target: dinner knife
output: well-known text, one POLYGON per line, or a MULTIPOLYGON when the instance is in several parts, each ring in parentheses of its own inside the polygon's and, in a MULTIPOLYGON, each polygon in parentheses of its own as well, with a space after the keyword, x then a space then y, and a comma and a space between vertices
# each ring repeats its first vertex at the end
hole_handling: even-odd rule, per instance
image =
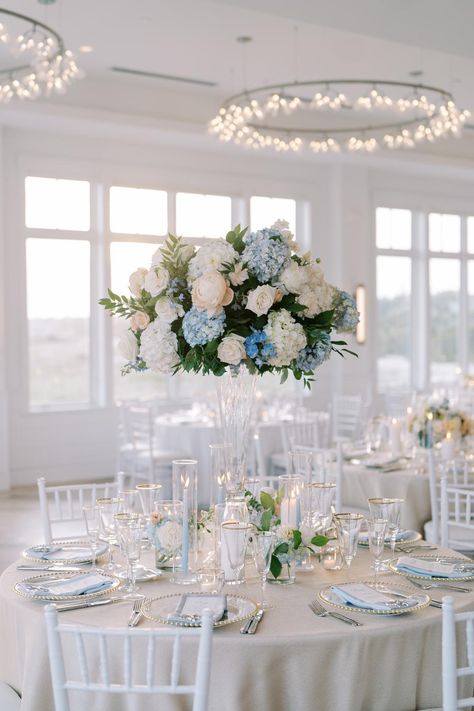
POLYGON ((86 570, 88 570, 83 567, 73 566, 47 566, 33 565, 24 564, 17 566, 17 570, 24 571, 33 571, 56 572, 83 572, 86 570))
POLYGON ((252 620, 250 625, 246 633, 252 635, 256 632, 258 625, 262 619, 264 615, 264 610, 260 609, 255 615, 252 620))
POLYGON ((107 605, 115 601, 111 598, 107 598, 105 599, 95 600, 87 602, 80 601, 76 602, 67 603, 63 605, 61 604, 55 604, 57 611, 66 611, 85 608, 107 605))

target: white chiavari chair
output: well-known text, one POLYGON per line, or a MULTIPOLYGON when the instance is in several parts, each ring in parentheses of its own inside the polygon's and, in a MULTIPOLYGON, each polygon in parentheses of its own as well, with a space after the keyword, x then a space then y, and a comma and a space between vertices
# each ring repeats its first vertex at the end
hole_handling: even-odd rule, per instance
POLYGON ((361 431, 362 409, 362 400, 360 396, 343 396, 337 395, 333 397, 332 410, 332 437, 334 442, 341 442, 355 440, 359 436, 361 431))
POLYGON ((468 612, 454 613, 454 601, 452 597, 447 596, 442 598, 442 672, 443 702, 442 711, 456 711, 474 706, 473 682, 474 672, 474 612, 468 612), (462 656, 467 658, 467 664, 463 666, 458 666, 457 624, 465 624, 466 651, 462 656), (465 691, 460 691, 457 685, 462 685, 464 680, 464 689, 469 689, 468 696, 460 697, 461 692, 464 696, 465 691))
POLYGON ((47 485, 44 477, 37 479, 41 520, 43 531, 44 542, 48 544, 55 540, 73 539, 87 536, 83 515, 82 507, 95 504, 97 498, 117 497, 119 491, 124 489, 123 473, 119 472, 117 476, 117 480, 103 483, 74 484, 70 485, 47 485))
POLYGON ((138 629, 134 628, 103 628, 59 623, 57 609, 49 604, 45 609, 49 654, 55 706, 55 711, 70 711, 69 691, 94 693, 152 695, 158 700, 163 695, 193 696, 192 711, 207 711, 210 679, 213 623, 211 613, 205 611, 201 628, 138 629), (182 683, 183 670, 182 656, 189 651, 185 646, 191 639, 198 639, 198 646, 193 683, 182 683), (171 667, 169 676, 164 683, 158 671, 166 643, 172 643, 170 654, 171 667), (144 656, 143 663, 138 666, 136 656, 140 651, 144 656))
POLYGON ((472 551, 474 547, 474 487, 466 488, 450 486, 447 479, 443 477, 441 483, 440 523, 441 533, 441 546, 461 551, 472 551))
MULTIPOLYGON (((424 529, 426 541, 436 544, 441 544, 441 480, 445 479, 448 486, 467 488, 474 488, 474 471, 472 466, 472 462, 463 458, 457 458, 448 462, 442 462, 435 455, 434 448, 428 448, 426 452, 427 464, 429 480, 430 498, 432 519, 426 523, 424 529)), ((458 536, 462 539, 463 534, 461 528, 454 536, 458 536)), ((474 543, 469 548, 474 548, 474 543)))

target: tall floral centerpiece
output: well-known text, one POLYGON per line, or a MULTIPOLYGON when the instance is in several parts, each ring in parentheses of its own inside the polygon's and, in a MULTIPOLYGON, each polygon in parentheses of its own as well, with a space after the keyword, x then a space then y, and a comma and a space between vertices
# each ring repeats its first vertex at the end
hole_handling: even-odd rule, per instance
POLYGON ((224 434, 234 445, 232 486, 241 484, 245 469, 245 445, 253 387, 243 382, 243 370, 249 374, 279 373, 283 383, 290 372, 310 388, 315 370, 334 353, 351 353, 344 340, 332 340, 332 332, 353 332, 358 321, 358 313, 351 295, 328 283, 317 259, 299 251, 286 222, 279 221, 270 227, 249 233, 238 226, 221 239, 215 239, 198 248, 173 235, 155 252, 150 268, 139 268, 130 275, 130 295, 119 295, 111 292, 99 302, 112 314, 129 319, 130 326, 121 343, 121 351, 127 361, 122 372, 150 370, 160 373, 197 372, 225 377, 221 387, 220 406, 224 434))

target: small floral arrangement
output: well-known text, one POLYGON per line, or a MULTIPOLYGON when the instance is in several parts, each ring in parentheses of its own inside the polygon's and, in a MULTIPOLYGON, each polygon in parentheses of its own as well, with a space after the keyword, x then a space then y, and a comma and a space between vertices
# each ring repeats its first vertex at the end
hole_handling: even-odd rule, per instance
POLYGON ((223 239, 212 240, 198 249, 172 234, 154 254, 150 268, 139 268, 130 275, 129 285, 131 296, 117 295, 109 289, 108 296, 99 302, 113 315, 129 319, 130 326, 121 344, 121 352, 127 363, 121 372, 140 371, 148 368, 155 372, 175 374, 180 371, 210 373, 220 376, 228 369, 244 364, 251 373, 279 372, 283 382, 291 372, 309 387, 315 370, 335 352, 352 354, 344 340, 331 340, 331 332, 353 332, 360 318, 352 296, 327 282, 317 259, 312 259, 310 254, 300 254, 285 221, 279 221, 272 226, 249 234, 238 226, 223 239))
POLYGON ((408 430, 415 435, 420 446, 431 446, 443 440, 449 432, 453 438, 464 438, 474 433, 474 429, 472 419, 464 412, 451 408, 447 399, 438 405, 428 404, 422 412, 412 415, 408 421, 408 430))
POLYGON ((250 491, 246 492, 247 505, 250 515, 250 522, 254 524, 257 530, 265 531, 274 530, 276 537, 276 544, 271 558, 270 571, 275 579, 279 578, 284 565, 288 565, 294 560, 302 559, 308 551, 314 553, 316 548, 325 546, 328 541, 327 537, 317 533, 311 525, 303 523, 297 528, 281 525, 280 510, 281 496, 280 491, 274 496, 266 490, 262 490, 257 500, 250 491))
POLYGON ((148 535, 155 548, 157 561, 163 566, 174 557, 181 548, 182 544, 182 519, 178 516, 171 514, 163 515, 157 512, 151 512, 150 519, 148 525, 148 535))

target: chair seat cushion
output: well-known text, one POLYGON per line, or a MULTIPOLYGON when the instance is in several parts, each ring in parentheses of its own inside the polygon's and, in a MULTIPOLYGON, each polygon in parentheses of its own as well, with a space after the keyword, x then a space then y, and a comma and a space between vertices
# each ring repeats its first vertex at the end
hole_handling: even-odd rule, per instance
POLYGON ((21 699, 18 693, 10 686, 5 682, 0 681, 0 709, 3 711, 19 711, 20 707, 21 699))
MULTIPOLYGON (((473 531, 454 525, 449 525, 449 538, 451 543, 450 546, 456 550, 464 550, 462 549, 470 550, 474 549, 474 529, 473 531)), ((426 541, 430 543, 435 543, 433 531, 433 523, 431 519, 424 525, 424 536, 426 541)))

